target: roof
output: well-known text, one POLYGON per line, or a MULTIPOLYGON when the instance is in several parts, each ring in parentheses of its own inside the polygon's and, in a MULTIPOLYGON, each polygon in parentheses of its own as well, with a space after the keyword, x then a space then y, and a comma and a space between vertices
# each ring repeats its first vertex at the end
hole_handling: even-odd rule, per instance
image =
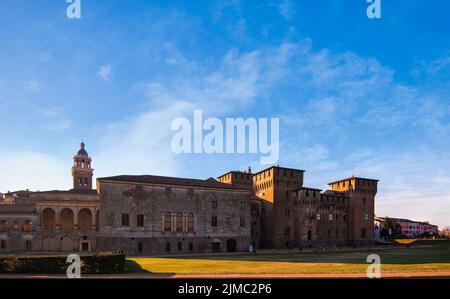
POLYGON ((221 175, 216 178, 221 178, 229 174, 237 173, 238 174, 247 174, 253 176, 253 173, 248 172, 244 171, 236 170, 231 170, 233 171, 228 171, 228 172, 221 175))
POLYGON ((372 179, 360 177, 351 176, 351 177, 346 178, 338 180, 328 183, 328 185, 344 181, 347 181, 353 179, 367 180, 372 181, 378 181, 376 182, 380 181, 376 179, 372 179))
POLYGON ((273 166, 269 167, 253 174, 254 175, 256 175, 263 172, 273 168, 284 169, 289 170, 293 170, 303 172, 305 172, 305 170, 293 168, 290 168, 278 166, 273 166))
POLYGON ((77 154, 79 156, 84 156, 88 157, 88 154, 86 150, 84 149, 80 149, 77 154))
POLYGON ((153 184, 172 185, 192 187, 213 188, 224 189, 247 190, 253 190, 249 187, 240 187, 234 186, 230 184, 222 183, 218 181, 213 178, 210 178, 205 180, 199 179, 183 178, 162 176, 148 175, 121 175, 117 176, 98 178, 98 181, 106 181, 127 182, 149 184, 153 184))
POLYGON ((85 145, 83 141, 80 146, 80 150, 78 151, 77 156, 83 156, 87 157, 89 156, 86 150, 85 149, 85 145))
POLYGON ((74 189, 70 189, 72 190, 58 190, 42 191, 33 192, 36 194, 93 194, 97 194, 97 190, 93 189, 78 189, 80 190, 74 189))

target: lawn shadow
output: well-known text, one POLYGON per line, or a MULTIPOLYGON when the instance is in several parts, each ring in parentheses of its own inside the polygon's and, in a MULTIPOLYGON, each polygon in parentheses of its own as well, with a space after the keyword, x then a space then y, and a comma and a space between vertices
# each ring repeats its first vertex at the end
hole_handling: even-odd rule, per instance
POLYGON ((175 273, 162 273, 149 271, 141 267, 136 261, 130 260, 127 259, 124 266, 124 273, 127 274, 141 274, 146 275, 144 274, 153 275, 159 277, 171 277, 175 275, 175 273))

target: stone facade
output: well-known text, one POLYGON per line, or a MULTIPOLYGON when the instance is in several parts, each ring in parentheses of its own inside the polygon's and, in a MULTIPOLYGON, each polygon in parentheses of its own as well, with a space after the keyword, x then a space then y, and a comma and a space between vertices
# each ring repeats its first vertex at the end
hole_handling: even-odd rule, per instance
POLYGON ((165 254, 170 253, 246 251, 250 243, 250 198, 251 190, 247 189, 236 188, 214 181, 209 181, 149 176, 120 176, 122 177, 102 178, 97 181, 100 195, 100 224, 99 247, 105 250, 122 250, 127 254, 165 254))
POLYGON ((153 176, 120 176, 97 179, 97 190, 92 190, 92 175, 91 160, 83 143, 75 156, 72 169, 73 189, 65 191, 32 192, 27 190, 8 193, 0 197, 0 253, 45 252, 81 252, 122 251, 129 255, 136 255, 247 251, 250 245, 256 248, 294 248, 352 246, 369 245, 373 243, 374 203, 378 180, 353 177, 329 183, 331 190, 324 191, 303 186, 304 170, 274 166, 258 172, 230 171, 217 179, 210 178, 206 180, 153 176))

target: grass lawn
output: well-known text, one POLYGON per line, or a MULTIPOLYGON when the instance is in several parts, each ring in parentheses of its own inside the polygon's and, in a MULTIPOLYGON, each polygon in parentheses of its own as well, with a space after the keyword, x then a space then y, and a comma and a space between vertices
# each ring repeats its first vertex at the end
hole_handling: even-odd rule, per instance
POLYGON ((125 268, 126 273, 146 272, 171 275, 176 274, 182 275, 215 274, 335 274, 365 273, 368 265, 365 260, 369 254, 375 253, 381 257, 383 273, 402 273, 450 271, 450 241, 416 241, 407 248, 401 248, 324 252, 315 253, 305 252, 248 255, 250 254, 206 256, 155 258, 128 258, 125 268))

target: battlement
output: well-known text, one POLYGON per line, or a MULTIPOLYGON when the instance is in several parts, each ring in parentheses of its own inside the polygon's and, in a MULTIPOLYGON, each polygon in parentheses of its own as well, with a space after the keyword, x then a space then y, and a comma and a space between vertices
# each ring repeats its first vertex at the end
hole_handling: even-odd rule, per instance
POLYGON ((352 176, 352 177, 347 178, 328 183, 332 191, 346 192, 351 191, 372 193, 375 194, 377 193, 377 188, 378 180, 352 176))

